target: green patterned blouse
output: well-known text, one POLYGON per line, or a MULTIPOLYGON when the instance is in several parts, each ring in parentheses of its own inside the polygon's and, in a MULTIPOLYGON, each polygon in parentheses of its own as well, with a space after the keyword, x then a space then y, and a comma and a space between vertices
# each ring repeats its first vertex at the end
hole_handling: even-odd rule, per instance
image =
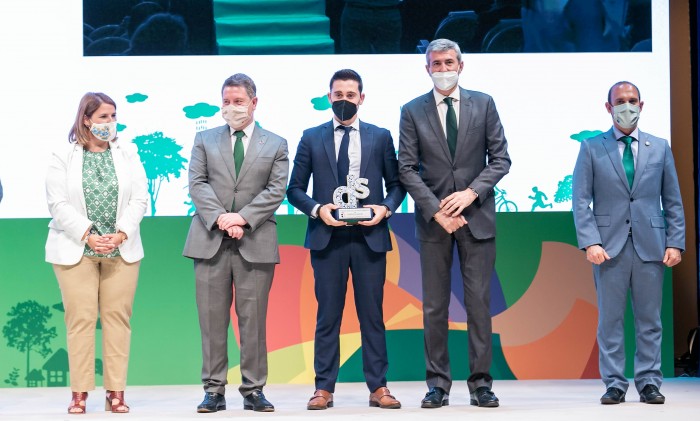
MULTIPOLYGON (((111 150, 107 149, 103 152, 91 152, 84 149, 82 174, 83 182, 83 189, 87 210, 87 218, 94 222, 90 232, 98 235, 116 233, 116 220, 118 200, 118 183, 111 150)), ((85 256, 105 257, 110 258, 120 256, 119 248, 108 254, 99 254, 94 251, 86 244, 84 252, 85 256)))

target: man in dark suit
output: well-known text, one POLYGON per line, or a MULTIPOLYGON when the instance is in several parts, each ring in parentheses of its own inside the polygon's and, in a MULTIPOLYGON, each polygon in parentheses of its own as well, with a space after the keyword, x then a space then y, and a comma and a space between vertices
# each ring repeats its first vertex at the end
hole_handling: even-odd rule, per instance
POLYGON ((643 105, 638 88, 630 82, 623 81, 612 85, 605 105, 613 120, 613 127, 607 132, 582 142, 573 177, 573 209, 579 247, 586 251, 587 260, 592 263, 598 301, 599 319, 597 334, 600 375, 607 389, 601 400, 601 404, 617 404, 624 401, 629 384, 625 375, 624 316, 629 291, 634 312, 636 339, 634 381, 642 403, 663 404, 666 398, 659 391, 662 382, 661 363, 662 324, 660 314, 665 266, 671 267, 680 262, 685 245, 685 226, 683 208, 673 156, 668 141, 643 132, 636 127, 643 105))
POLYGON ((228 369, 227 340, 234 288, 240 340, 240 367, 242 383, 239 389, 244 398, 244 409, 266 412, 274 411, 274 407, 261 392, 267 378, 266 318, 268 301, 275 265, 280 262, 274 213, 283 200, 288 176, 288 153, 286 140, 256 125, 254 115, 257 104, 256 89, 253 79, 243 74, 236 74, 225 80, 222 89, 222 113, 227 125, 196 133, 189 171, 189 191, 196 208, 190 227, 183 254, 194 259, 197 304, 202 338, 204 400, 197 408, 198 412, 215 412, 226 408, 224 395, 228 369))
POLYGON ((384 408, 400 408, 400 402, 393 397, 386 386, 388 363, 383 315, 383 296, 386 271, 386 252, 392 249, 387 220, 405 197, 405 191, 399 182, 395 148, 389 131, 358 120, 357 110, 364 100, 361 77, 354 70, 344 69, 335 73, 331 80, 329 97, 334 114, 334 120, 304 131, 297 150, 287 195, 290 203, 309 216, 305 245, 309 249, 315 280, 315 296, 318 303, 314 361, 316 390, 306 407, 311 410, 333 407, 333 395, 339 369, 339 335, 349 273, 351 271, 357 312, 360 323, 364 375, 370 392, 369 405, 384 408), (332 212, 339 207, 333 201, 334 191, 341 186, 346 186, 348 175, 366 179, 370 194, 358 204, 373 211, 372 219, 352 225, 336 219, 332 212), (307 193, 309 180, 313 174, 313 194, 310 198, 307 193), (382 180, 387 188, 385 197, 382 180))
POLYGON ((498 400, 491 390, 492 330, 490 310, 490 284, 495 262, 495 204, 493 187, 509 170, 511 163, 503 130, 493 99, 484 93, 462 89, 458 85, 458 78, 463 68, 459 46, 454 41, 439 39, 431 42, 426 51, 426 69, 434 84, 434 89, 402 106, 400 126, 399 169, 401 182, 415 202, 416 236, 419 241, 422 274, 426 378, 429 391, 420 405, 424 408, 437 408, 449 404, 449 394, 452 383, 448 350, 448 312, 451 290, 450 272, 454 246, 457 246, 464 290, 464 302, 468 318, 469 366, 471 374, 468 380, 471 405, 498 407, 498 400))

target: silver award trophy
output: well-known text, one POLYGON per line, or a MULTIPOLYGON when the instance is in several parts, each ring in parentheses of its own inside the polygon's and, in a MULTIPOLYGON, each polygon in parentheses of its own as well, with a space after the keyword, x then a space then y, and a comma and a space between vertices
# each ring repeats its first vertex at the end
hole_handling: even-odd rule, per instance
POLYGON ((353 224, 359 221, 371 220, 374 215, 371 208, 358 207, 358 199, 363 199, 369 196, 370 191, 367 185, 369 181, 365 178, 358 178, 352 174, 347 175, 347 185, 338 187, 333 194, 333 203, 339 207, 334 212, 334 218, 339 221, 345 222, 349 224, 353 224))

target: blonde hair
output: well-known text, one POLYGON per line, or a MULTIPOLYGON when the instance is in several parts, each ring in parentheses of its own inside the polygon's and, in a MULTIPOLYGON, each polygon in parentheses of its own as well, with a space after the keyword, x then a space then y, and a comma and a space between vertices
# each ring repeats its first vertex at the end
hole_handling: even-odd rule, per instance
POLYGON ((82 98, 80 102, 74 123, 69 132, 68 137, 69 142, 73 143, 76 142, 83 146, 87 145, 93 137, 88 127, 86 127, 83 121, 85 117, 89 117, 96 112, 99 107, 105 103, 109 104, 115 107, 116 111, 116 104, 108 95, 98 92, 87 92, 82 98))

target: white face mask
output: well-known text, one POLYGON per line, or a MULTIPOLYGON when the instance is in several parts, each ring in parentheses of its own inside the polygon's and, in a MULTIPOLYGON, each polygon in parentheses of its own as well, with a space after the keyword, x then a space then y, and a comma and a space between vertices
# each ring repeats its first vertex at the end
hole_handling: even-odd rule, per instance
POLYGON ((230 104, 222 107, 222 116, 229 126, 235 129, 242 129, 245 127, 243 125, 249 120, 250 116, 248 111, 249 105, 236 105, 230 104))
POLYGON ((640 109, 638 105, 634 105, 629 103, 623 103, 625 104, 620 104, 613 107, 613 119, 620 127, 624 129, 628 129, 636 127, 639 117, 640 109))
POLYGON ((98 139, 104 141, 112 141, 116 137, 117 133, 117 122, 110 122, 108 123, 92 123, 90 128, 90 132, 98 139))
POLYGON ((431 73, 431 78, 435 86, 436 87, 441 90, 448 90, 452 88, 457 85, 459 77, 459 73, 455 71, 449 71, 447 72, 435 72, 431 73))

